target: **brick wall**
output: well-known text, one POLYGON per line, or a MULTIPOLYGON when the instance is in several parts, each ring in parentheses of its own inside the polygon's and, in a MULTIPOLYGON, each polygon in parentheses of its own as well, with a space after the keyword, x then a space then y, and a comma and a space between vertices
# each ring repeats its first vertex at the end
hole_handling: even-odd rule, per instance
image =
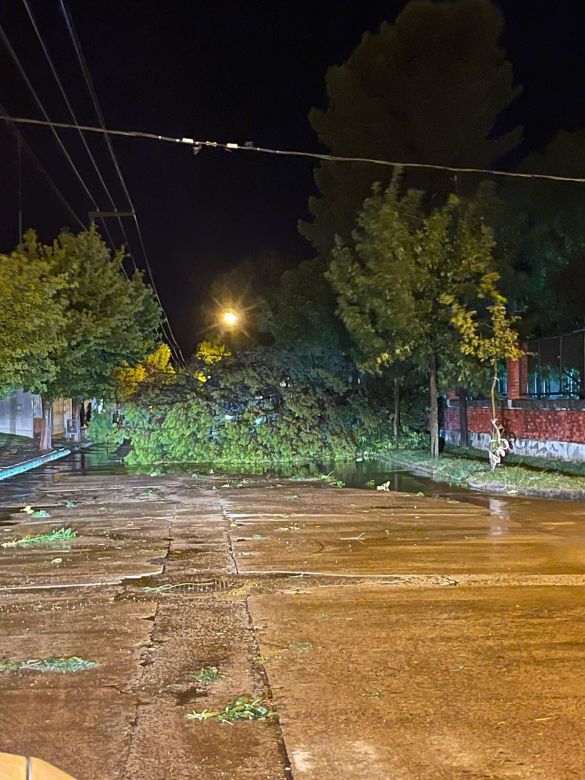
MULTIPOLYGON (((498 421, 504 428, 504 435, 512 440, 513 450, 519 454, 573 461, 585 462, 585 401, 569 400, 518 400, 502 401, 498 406, 498 421)), ((491 404, 487 401, 469 401, 467 411, 468 438, 472 447, 487 448, 491 436, 491 404)), ((445 412, 445 439, 452 444, 460 444, 460 410, 458 401, 449 398, 445 412)))
MULTIPOLYGON (((585 444, 585 409, 539 408, 510 408, 506 405, 501 405, 498 411, 498 417, 500 422, 504 427, 506 435, 513 435, 517 438, 524 438, 544 441, 548 440, 574 442, 585 444)), ((470 406, 467 413, 469 431, 477 433, 490 433, 491 410, 488 406, 484 407, 470 406)), ((446 418, 446 428, 453 423, 453 430, 459 430, 458 409, 449 409, 449 424, 446 418)))

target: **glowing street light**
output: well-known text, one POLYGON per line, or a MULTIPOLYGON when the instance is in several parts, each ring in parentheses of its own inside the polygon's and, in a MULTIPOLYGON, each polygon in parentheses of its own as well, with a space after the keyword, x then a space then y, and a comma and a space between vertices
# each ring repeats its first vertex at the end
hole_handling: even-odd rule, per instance
POLYGON ((221 320, 224 325, 229 328, 234 328, 238 324, 239 320, 239 314, 235 311, 231 309, 227 309, 221 313, 221 320))

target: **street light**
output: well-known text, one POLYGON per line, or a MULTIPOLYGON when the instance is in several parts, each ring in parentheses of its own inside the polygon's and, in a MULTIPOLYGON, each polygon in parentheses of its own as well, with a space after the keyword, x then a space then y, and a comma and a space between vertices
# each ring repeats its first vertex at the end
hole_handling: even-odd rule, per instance
POLYGON ((228 328, 233 328, 238 325, 239 319, 239 314, 232 309, 226 309, 221 314, 221 323, 228 328))

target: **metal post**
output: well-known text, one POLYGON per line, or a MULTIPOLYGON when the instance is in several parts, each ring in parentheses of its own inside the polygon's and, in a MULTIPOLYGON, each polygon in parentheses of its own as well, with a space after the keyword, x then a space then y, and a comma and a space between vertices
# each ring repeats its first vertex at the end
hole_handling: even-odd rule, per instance
POLYGON ((583 362, 582 369, 580 373, 580 390, 579 395, 580 399, 585 398, 585 331, 582 331, 583 347, 582 353, 583 357, 583 362))
POLYGON ((537 372, 537 396, 540 400, 542 394, 541 391, 542 386, 541 369, 541 341, 539 338, 538 343, 538 349, 537 372))
POLYGON ((460 429, 460 443, 463 448, 469 448, 469 439, 467 415, 467 391, 465 387, 459 387, 458 391, 459 403, 460 429))
POLYGON ((21 245, 23 238, 23 208, 22 185, 22 137, 17 133, 17 164, 18 168, 17 175, 18 176, 17 183, 18 215, 18 241, 21 245))
POLYGON ((562 334, 559 338, 559 387, 560 395, 563 395, 563 338, 562 334))

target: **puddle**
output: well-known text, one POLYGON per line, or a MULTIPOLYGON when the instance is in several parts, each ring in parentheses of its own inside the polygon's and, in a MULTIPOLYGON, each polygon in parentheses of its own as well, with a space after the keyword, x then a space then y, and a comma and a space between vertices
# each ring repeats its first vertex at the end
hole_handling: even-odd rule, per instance
MULTIPOLYGON (((346 487, 373 490, 365 486, 368 482, 378 484, 389 482, 390 490, 416 494, 421 493, 428 497, 450 499, 487 508, 494 519, 493 535, 505 535, 511 522, 557 522, 560 513, 570 516, 562 518, 567 522, 573 517, 580 523, 585 515, 585 502, 495 495, 467 490, 432 480, 428 477, 410 472, 402 467, 382 460, 369 460, 360 462, 329 462, 285 465, 277 467, 256 468, 256 474, 251 468, 222 472, 218 469, 211 475, 226 481, 242 482, 241 489, 252 488, 265 480, 277 481, 293 477, 309 479, 328 474, 343 482, 346 487)), ((106 451, 104 447, 96 446, 75 453, 40 468, 0 482, 0 527, 9 527, 15 523, 14 514, 26 504, 34 504, 41 488, 63 484, 64 489, 68 477, 110 475, 125 476, 148 475, 155 467, 139 468, 124 464, 119 457, 106 451)), ((203 477, 209 476, 210 464, 169 464, 156 468, 157 474, 181 476, 199 474, 203 477)), ((83 501, 84 505, 101 500, 98 494, 84 494, 83 501)), ((136 494, 145 496, 158 495, 156 490, 141 487, 136 494)), ((110 534, 110 538, 124 540, 125 536, 110 534)), ((194 478, 192 487, 198 487, 198 480, 194 478)))

